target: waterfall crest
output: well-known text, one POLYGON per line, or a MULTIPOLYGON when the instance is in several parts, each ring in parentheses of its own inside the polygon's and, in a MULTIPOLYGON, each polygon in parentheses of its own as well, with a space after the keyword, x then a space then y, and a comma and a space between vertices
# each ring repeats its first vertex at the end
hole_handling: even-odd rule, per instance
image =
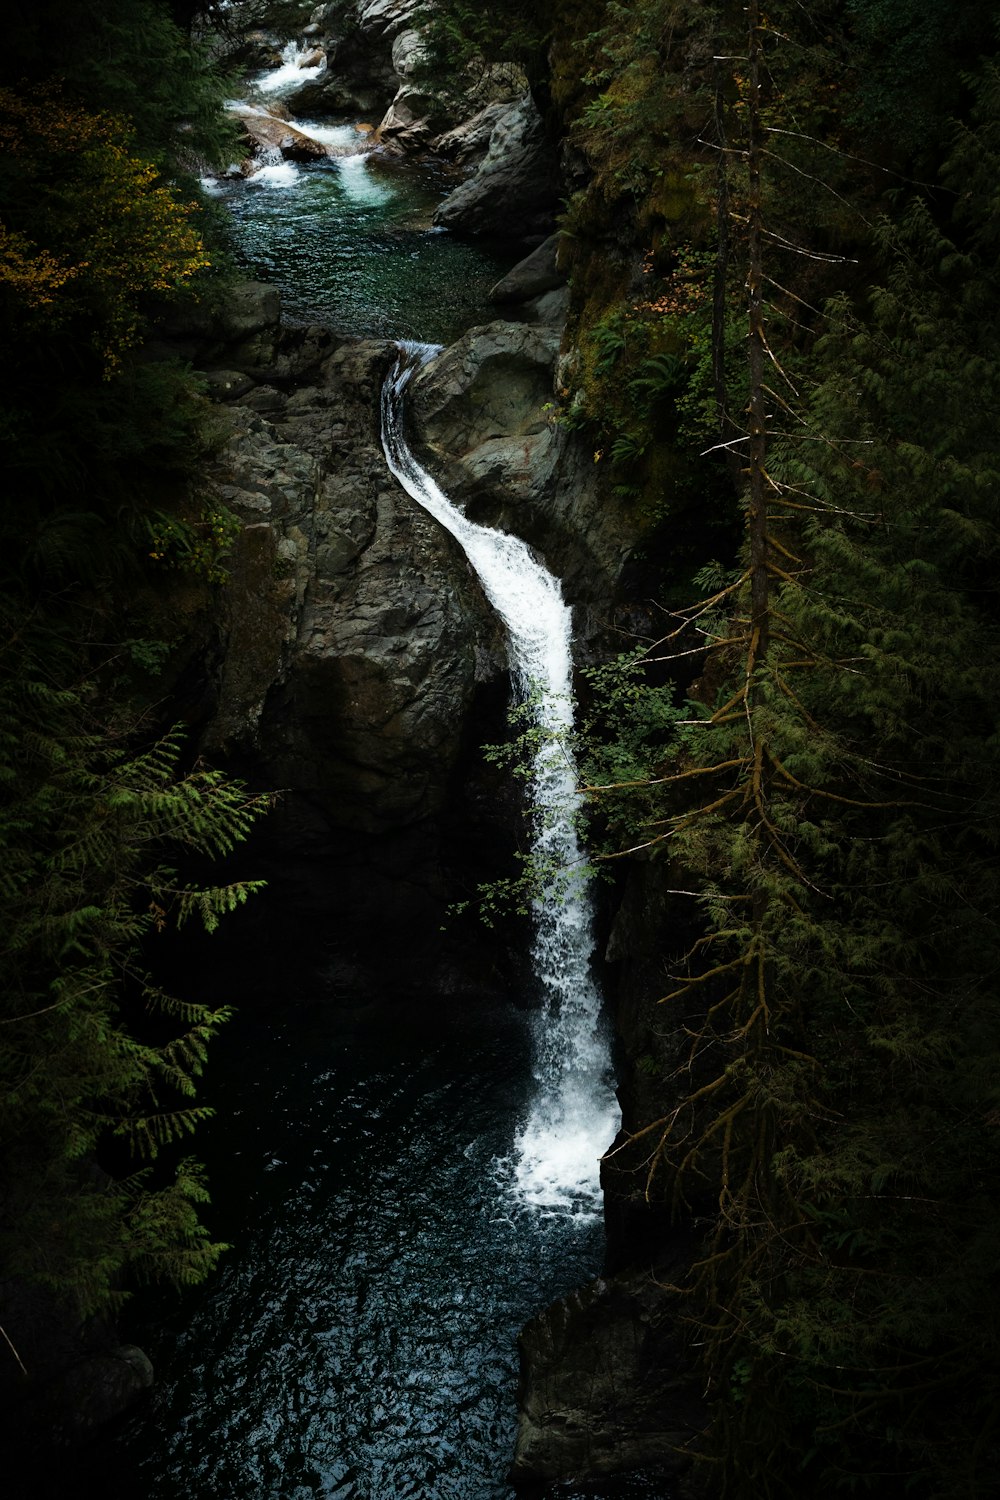
POLYGON ((619 1115, 608 1078, 609 1055, 600 1020, 600 999, 590 971, 593 942, 588 873, 576 826, 580 802, 569 736, 573 715, 572 693, 571 614, 557 582, 522 539, 470 522, 414 458, 404 435, 403 391, 416 371, 439 351, 433 345, 401 344, 398 361, 383 385, 382 438, 387 464, 405 491, 457 539, 478 575, 485 593, 507 627, 512 676, 537 733, 531 773, 531 799, 535 810, 534 859, 543 876, 534 903, 533 967, 544 998, 536 1033, 534 1069, 538 1085, 534 1104, 518 1135, 512 1167, 521 1198, 540 1207, 587 1210, 599 1201, 598 1159, 614 1137, 619 1115))

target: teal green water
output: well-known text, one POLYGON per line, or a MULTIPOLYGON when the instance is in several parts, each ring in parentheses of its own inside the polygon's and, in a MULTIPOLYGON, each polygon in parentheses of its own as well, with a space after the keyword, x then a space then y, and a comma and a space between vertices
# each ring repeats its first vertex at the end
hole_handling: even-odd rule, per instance
POLYGON ((237 251, 253 273, 281 287, 284 315, 289 323, 323 322, 350 333, 448 343, 472 324, 496 316, 489 303, 489 289, 509 269, 517 254, 502 246, 466 242, 430 227, 434 208, 453 181, 434 169, 374 153, 333 158, 313 164, 276 163, 250 179, 225 185, 221 192, 231 211, 237 251))

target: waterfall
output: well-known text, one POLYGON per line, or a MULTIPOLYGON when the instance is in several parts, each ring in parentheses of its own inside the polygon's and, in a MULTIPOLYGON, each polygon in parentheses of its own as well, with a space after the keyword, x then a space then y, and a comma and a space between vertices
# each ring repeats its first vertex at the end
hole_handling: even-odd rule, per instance
POLYGON ((316 48, 306 48, 292 40, 283 48, 280 66, 258 76, 255 81, 257 88, 263 92, 270 93, 289 91, 308 81, 316 80, 326 69, 326 57, 314 63, 306 65, 306 60, 317 52, 316 48))
POLYGON ((535 740, 531 778, 531 799, 535 812, 533 860, 542 877, 534 902, 533 968, 544 998, 535 1045, 536 1098, 520 1131, 511 1167, 521 1198, 540 1207, 587 1210, 599 1200, 598 1159, 612 1140, 619 1120, 608 1077, 609 1056, 600 1021, 600 999, 590 971, 593 943, 588 874, 577 831, 579 804, 576 770, 569 741, 573 713, 572 696, 571 615, 558 583, 521 539, 471 522, 452 504, 412 455, 404 434, 403 391, 415 372, 440 350, 428 345, 405 344, 382 390, 382 441, 388 466, 406 492, 446 528, 462 546, 487 595, 507 628, 511 669, 517 693, 528 709, 535 740))

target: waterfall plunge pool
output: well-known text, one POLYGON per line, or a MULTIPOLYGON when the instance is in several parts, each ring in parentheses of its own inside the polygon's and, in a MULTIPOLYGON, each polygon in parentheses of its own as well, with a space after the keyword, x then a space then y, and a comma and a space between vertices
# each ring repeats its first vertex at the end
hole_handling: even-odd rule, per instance
POLYGON ((220 180, 212 194, 229 208, 234 248, 249 272, 281 288, 283 317, 289 324, 325 323, 342 332, 363 336, 445 341, 456 337, 469 325, 497 315, 489 303, 489 289, 510 269, 518 254, 506 245, 461 240, 431 226, 433 210, 455 180, 433 164, 417 163, 365 149, 351 126, 329 127, 295 122, 329 145, 340 144, 345 153, 305 164, 275 158, 248 179, 220 180))
POLYGON ((306 1500, 503 1500, 512 1493, 502 1477, 514 1446, 517 1330, 540 1307, 595 1274, 603 1232, 597 1213, 545 1213, 524 1204, 510 1170, 514 1133, 533 1101, 531 1016, 504 1005, 483 1009, 442 1001, 431 1014, 388 1001, 356 1011, 294 1006, 279 1019, 241 1019, 213 1060, 213 1100, 219 1112, 199 1142, 208 1158, 213 1188, 213 1227, 236 1242, 211 1282, 186 1298, 183 1318, 168 1304, 150 1310, 149 1327, 135 1330, 158 1368, 152 1407, 132 1418, 111 1456, 115 1500, 306 1500))

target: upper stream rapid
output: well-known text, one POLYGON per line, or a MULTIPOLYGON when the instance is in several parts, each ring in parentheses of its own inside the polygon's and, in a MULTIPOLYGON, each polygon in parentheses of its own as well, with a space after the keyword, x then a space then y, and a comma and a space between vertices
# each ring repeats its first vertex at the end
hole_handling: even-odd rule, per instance
MULTIPOLYGON (((557 583, 522 542, 468 522, 414 459, 405 439, 404 388, 433 350, 410 344, 386 384, 382 417, 386 461, 404 489, 460 541, 508 631, 513 680, 530 706, 538 747, 532 773, 538 855, 553 870, 536 895, 533 967, 541 1010, 441 1000, 431 1013, 387 999, 334 1007, 299 1004, 290 956, 288 988, 264 1014, 237 1017, 212 1053, 211 1098, 218 1114, 197 1143, 211 1170, 214 1231, 233 1243, 217 1274, 179 1306, 165 1300, 129 1331, 148 1349, 159 1375, 151 1406, 133 1418, 108 1459, 108 1494, 163 1500, 506 1500, 514 1436, 518 1329, 552 1300, 599 1273, 602 1248, 598 1161, 618 1124, 590 962, 591 918, 576 825, 575 770, 565 745, 572 715, 570 614, 557 583)), ((442 189, 421 169, 369 160, 352 126, 308 126, 351 153, 304 167, 273 160, 255 178, 223 187, 240 247, 253 268, 278 283, 291 321, 326 321, 345 331, 425 340, 445 338, 490 315, 485 294, 510 261, 428 230, 429 210, 442 189)), ((559 1496, 602 1497, 613 1489, 560 1487, 559 1496)), ((282 87, 273 74, 260 82, 265 95, 282 87)), ((615 1495, 656 1493, 625 1485, 615 1495)))

